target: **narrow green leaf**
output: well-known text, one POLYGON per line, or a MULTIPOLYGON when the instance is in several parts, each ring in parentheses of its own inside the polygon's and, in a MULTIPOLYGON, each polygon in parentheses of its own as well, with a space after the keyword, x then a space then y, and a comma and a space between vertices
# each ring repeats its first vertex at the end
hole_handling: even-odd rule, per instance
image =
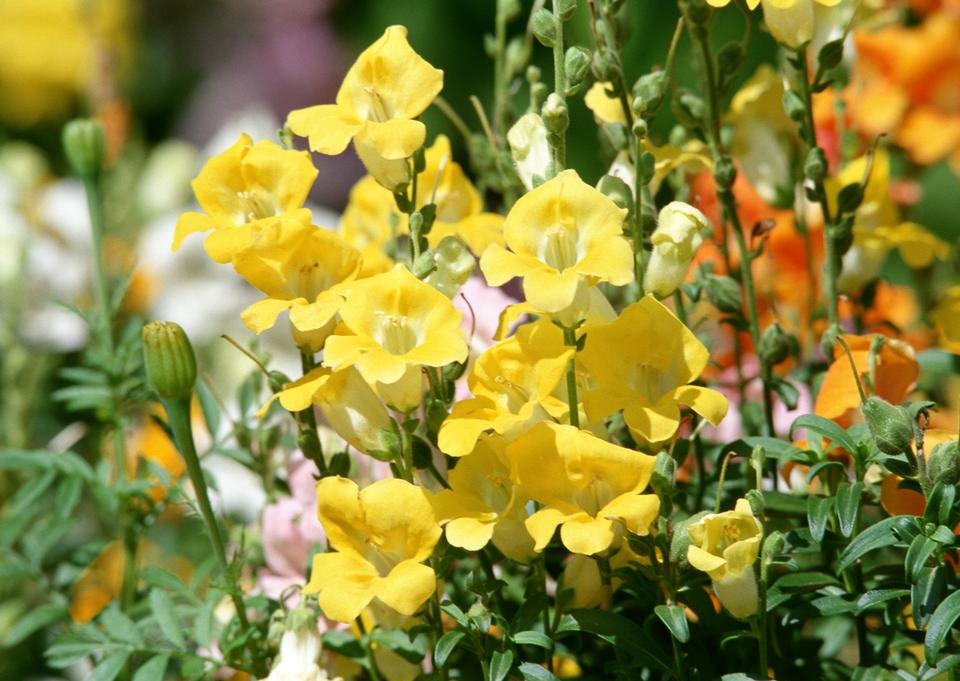
POLYGON ((489 666, 489 672, 487 681, 503 681, 509 673, 513 665, 514 655, 510 649, 505 651, 494 651, 490 659, 489 666))
POLYGON ((784 575, 777 580, 774 586, 777 590, 784 591, 803 591, 812 590, 829 586, 836 586, 840 585, 840 581, 832 575, 820 572, 799 572, 784 575))
MULTIPOLYGON (((792 439, 795 430, 802 428, 825 437, 831 442, 852 454, 857 453, 857 445, 849 433, 834 422, 823 417, 812 414, 806 414, 797 418, 790 427, 790 434, 792 439)), ((824 449, 829 450, 829 443, 824 449)))
POLYGON ((894 530, 899 529, 908 530, 909 526, 917 524, 917 519, 912 516, 894 516, 882 520, 864 530, 854 538, 838 558, 837 569, 838 573, 847 569, 868 552, 898 543, 901 539, 894 530))
POLYGON ((9 501, 4 510, 6 514, 15 515, 20 513, 35 502, 39 497, 43 495, 52 484, 57 476, 56 470, 48 470, 41 475, 33 478, 23 484, 14 496, 9 501))
POLYGON ((654 610, 657 616, 663 623, 671 633, 675 639, 681 643, 685 643, 689 641, 690 635, 688 623, 683 608, 679 606, 657 605, 654 610))
POLYGON ((831 469, 837 469, 841 471, 846 471, 846 464, 833 460, 825 460, 814 464, 808 471, 807 476, 806 475, 808 484, 814 480, 821 472, 831 469))
POLYGON ((937 608, 930 619, 924 641, 925 658, 929 664, 936 664, 943 642, 947 637, 954 623, 960 615, 960 591, 955 591, 946 598, 937 608))
POLYGON ((905 579, 910 584, 916 583, 921 569, 925 567, 928 559, 941 547, 940 543, 933 539, 922 535, 918 535, 913 540, 908 550, 904 561, 905 579))
POLYGON ((83 486, 83 479, 76 477, 69 477, 61 481, 58 486, 53 506, 58 517, 62 518, 66 518, 71 516, 81 497, 83 486))
POLYGON ((438 668, 443 667, 450 656, 467 633, 461 630, 453 630, 444 634, 438 641, 434 650, 434 661, 438 668))
POLYGON ((213 637, 213 631, 214 613, 216 601, 210 600, 198 609, 195 621, 193 627, 193 634, 195 639, 198 644, 205 647, 209 645, 213 637))
POLYGON ((809 496, 807 499, 807 509, 808 525, 812 536, 815 541, 822 542, 834 503, 834 497, 827 497, 809 496))
POLYGON ((547 649, 552 648, 554 644, 550 637, 541 632, 532 630, 528 630, 519 632, 513 635, 512 640, 519 645, 531 645, 547 649))
POLYGON ((938 525, 948 525, 956 494, 956 487, 953 485, 946 485, 941 482, 936 482, 931 490, 924 514, 924 521, 938 525))
POLYGON ((113 681, 120 673, 127 661, 130 655, 130 651, 120 651, 111 654, 102 660, 87 678, 87 681, 113 681))
POLYGON ((861 499, 864 485, 858 481, 851 484, 845 482, 838 485, 836 492, 836 500, 835 507, 840 526, 840 530, 844 537, 850 537, 854 532, 860 517, 861 499))
POLYGON ((944 566, 933 568, 927 568, 921 569, 917 580, 911 587, 911 613, 918 629, 924 629, 930 617, 943 599, 946 591, 948 574, 952 576, 953 570, 944 566))
POLYGON ((185 644, 180 624, 176 615, 173 603, 167 593, 155 587, 150 593, 149 597, 151 608, 163 635, 178 649, 183 649, 185 644))
POLYGON ((136 624, 124 613, 115 604, 111 604, 111 606, 104 610, 100 617, 100 622, 104 627, 107 634, 115 641, 126 643, 136 646, 143 646, 143 639, 139 632, 136 624))
POLYGON ((181 580, 172 573, 162 568, 152 566, 143 568, 138 575, 148 584, 152 586, 165 588, 164 589, 178 592, 183 590, 184 586, 181 580))
POLYGON ((15 624, 9 628, 0 643, 0 647, 11 647, 17 645, 35 632, 67 616, 66 606, 49 604, 34 608, 22 616, 18 618, 15 624))
POLYGON ((132 681, 163 681, 168 663, 169 659, 169 655, 165 654, 160 654, 152 658, 142 665, 141 665, 132 679, 132 681))
POLYGON ((658 668, 662 672, 673 675, 672 659, 653 638, 644 629, 622 615, 606 611, 583 609, 570 611, 570 620, 563 619, 567 630, 578 630, 594 634, 630 655, 658 668))
POLYGON ((525 681, 558 681, 558 677, 544 667, 535 663, 529 662, 524 662, 519 666, 519 670, 524 680, 525 681))
POLYGON ((910 590, 906 589, 874 589, 866 592, 857 600, 857 613, 858 615, 872 607, 879 605, 898 598, 906 597, 910 595, 910 590))
POLYGON ((203 416, 209 432, 216 442, 221 420, 220 408, 211 390, 207 385, 205 380, 202 379, 196 382, 196 393, 203 416))

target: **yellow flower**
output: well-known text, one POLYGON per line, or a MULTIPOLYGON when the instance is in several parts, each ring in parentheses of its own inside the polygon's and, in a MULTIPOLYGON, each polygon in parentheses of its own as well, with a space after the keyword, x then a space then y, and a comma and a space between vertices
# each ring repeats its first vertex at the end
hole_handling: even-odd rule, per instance
POLYGON ((507 134, 507 139, 519 177, 528 191, 545 179, 551 158, 546 127, 541 117, 537 114, 532 112, 524 115, 511 127, 507 134))
POLYGON ((568 362, 574 354, 574 349, 564 345, 561 329, 544 319, 534 323, 521 326, 514 335, 490 347, 475 360, 467 379, 468 387, 474 397, 456 403, 447 419, 442 423, 438 436, 438 447, 450 456, 465 456, 472 451, 481 433, 491 430, 510 439, 532 423, 547 419, 564 417, 569 409, 566 402, 554 394, 563 379, 568 362))
POLYGON ((558 317, 573 318, 563 323, 580 321, 588 301, 587 288, 601 281, 623 286, 633 280, 633 251, 621 232, 627 210, 620 209, 608 198, 582 181, 574 170, 567 170, 522 197, 514 204, 504 224, 504 235, 509 251, 494 243, 482 254, 480 266, 489 284, 497 287, 516 277, 522 277, 525 299, 538 311, 558 317))
POLYGON ((653 248, 644 277, 644 289, 662 298, 672 294, 683 282, 692 259, 702 243, 701 230, 709 229, 709 223, 704 215, 696 208, 683 202, 675 201, 668 204, 660 211, 657 226, 651 236, 653 248))
POLYGON ((450 489, 443 489, 431 499, 438 521, 444 526, 447 540, 450 544, 471 551, 479 551, 491 541, 506 557, 519 562, 528 562, 533 556, 533 542, 524 525, 527 515, 525 508, 528 498, 512 482, 510 464, 504 453, 504 442, 500 437, 482 437, 472 452, 461 460, 449 474, 450 489))
POLYGON ((736 503, 735 510, 717 514, 709 514, 689 525, 688 530, 691 543, 688 549, 687 559, 692 567, 708 573, 712 580, 715 592, 721 602, 733 616, 742 619, 756 613, 758 605, 758 595, 753 565, 758 557, 762 535, 762 526, 754 516, 748 501, 740 498, 736 503))
POLYGON ((506 456, 513 462, 515 481, 533 499, 544 505, 525 522, 538 552, 546 547, 559 525, 563 545, 573 553, 593 555, 619 546, 623 527, 635 534, 646 535, 659 512, 659 498, 653 494, 640 494, 650 478, 656 458, 609 443, 576 427, 541 421, 506 447, 506 456))
POLYGON ((419 280, 401 264, 389 272, 356 282, 350 287, 340 311, 343 327, 327 340, 323 363, 335 370, 354 365, 368 383, 395 384, 411 369, 419 379, 419 368, 423 366, 440 367, 453 362, 464 362, 469 350, 460 330, 461 314, 448 298, 428 284, 419 280))
MULTIPOLYGON (((856 212, 853 229, 854 239, 852 246, 843 256, 841 271, 837 281, 838 289, 845 293, 853 292, 878 276, 888 253, 895 246, 910 267, 927 267, 937 258, 946 259, 951 254, 949 245, 915 223, 901 223, 899 211, 890 194, 890 163, 888 151, 881 149, 875 153, 870 175, 865 188, 863 201, 856 212)), ((827 191, 832 211, 836 210, 837 198, 842 187, 862 181, 868 160, 865 155, 845 166, 837 176, 826 181, 827 191)))
POLYGON ((361 254, 330 230, 288 219, 282 220, 261 230, 250 245, 235 254, 233 261, 236 271, 268 297, 245 309, 240 317, 248 328, 258 334, 272 327, 281 311, 288 310, 293 328, 308 337, 317 336, 307 343, 311 351, 317 352, 333 327, 335 316, 344 299, 337 291, 337 287, 356 278, 361 268, 361 254))
POLYGON ((940 336, 942 345, 955 353, 960 352, 960 286, 952 286, 947 289, 940 302, 931 314, 931 319, 935 325, 940 336))
POLYGON ((348 203, 341 217, 338 232, 345 240, 361 252, 363 259, 363 263, 360 279, 389 271, 395 263, 387 252, 398 231, 398 218, 394 206, 393 196, 377 183, 369 174, 356 183, 350 191, 348 203))
POLYGON ((353 481, 338 476, 324 478, 317 483, 318 516, 332 548, 336 550, 314 556, 310 581, 302 591, 308 594, 317 593, 319 604, 326 616, 340 622, 352 622, 375 598, 403 615, 413 615, 436 590, 437 579, 432 569, 422 564, 432 553, 441 533, 430 505, 422 489, 404 481, 395 479, 377 481, 361 491, 353 481))
MULTIPOLYGON (((788 8, 804 0, 763 0, 765 8, 768 3, 777 8, 788 8)), ((729 4, 731 0, 707 0, 707 4, 716 7, 723 7, 729 4)), ((819 3, 825 6, 836 6, 841 0, 815 0, 819 3)), ((746 0, 747 4, 750 9, 755 9, 761 2, 761 0, 746 0)))
POLYGON ((617 321, 592 328, 588 334, 585 346, 579 357, 599 387, 584 394, 583 400, 586 413, 591 420, 600 420, 621 409, 633 436, 641 443, 661 442, 673 437, 680 423, 679 404, 687 405, 715 426, 726 416, 728 401, 722 394, 712 389, 689 384, 700 376, 708 362, 708 351, 701 341, 664 306, 650 295, 624 309, 617 321))
POLYGON ((611 83, 595 82, 587 92, 584 98, 585 105, 592 111, 596 120, 600 123, 626 123, 626 118, 620 98, 609 96, 608 91, 613 87, 611 83))
POLYGON ((359 451, 366 454, 386 449, 380 435, 385 431, 392 432, 395 426, 381 399, 353 366, 334 372, 325 367, 317 367, 299 379, 287 385, 262 407, 258 415, 263 415, 273 399, 278 399, 284 408, 292 412, 298 412, 317 405, 331 428, 345 441, 359 451))
POLYGON ((311 150, 326 154, 340 154, 353 138, 356 151, 371 175, 390 189, 409 180, 406 159, 424 144, 426 129, 422 122, 415 120, 431 103, 443 87, 443 72, 433 67, 415 52, 407 41, 407 29, 402 26, 389 26, 381 38, 363 52, 348 72, 337 94, 335 104, 320 105, 294 111, 289 114, 288 125, 295 134, 308 137, 311 150))
POLYGON ((198 203, 205 213, 188 212, 181 215, 176 224, 173 246, 175 252, 189 234, 213 230, 204 243, 208 255, 219 264, 229 262, 237 251, 249 245, 258 230, 275 222, 281 215, 309 223, 310 212, 302 207, 317 174, 307 152, 286 150, 267 140, 254 144, 248 135, 242 134, 236 143, 224 152, 208 161, 192 184, 198 203))

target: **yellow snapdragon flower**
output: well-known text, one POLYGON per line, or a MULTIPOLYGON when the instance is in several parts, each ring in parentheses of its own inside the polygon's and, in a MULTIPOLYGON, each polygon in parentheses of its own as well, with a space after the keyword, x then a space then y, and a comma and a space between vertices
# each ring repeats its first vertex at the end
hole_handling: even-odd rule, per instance
POLYGON ((588 302, 588 288, 601 281, 623 286, 633 280, 633 253, 630 243, 623 237, 622 228, 626 213, 600 192, 582 181, 575 171, 567 170, 521 197, 514 205, 504 222, 504 237, 509 250, 493 243, 481 256, 480 266, 490 286, 499 286, 516 277, 521 277, 527 302, 540 312, 554 316, 565 324, 581 320, 588 302))
POLYGON ((690 264, 702 242, 701 232, 709 229, 709 222, 702 212, 690 204, 674 200, 662 208, 658 216, 658 224, 650 238, 653 246, 644 276, 644 290, 663 298, 673 293, 683 282, 690 264))
MULTIPOLYGON (((763 2, 765 9, 768 4, 776 8, 788 8, 794 5, 808 0, 746 0, 747 4, 750 9, 754 9, 763 2)), ((707 4, 714 7, 723 7, 729 4, 732 0, 707 0, 707 4)), ((815 0, 819 3, 825 6, 836 6, 841 0, 815 0)))
MULTIPOLYGON (((849 293, 857 290, 878 276, 889 251, 896 248, 906 263, 913 268, 927 267, 937 259, 944 260, 950 257, 951 246, 916 223, 901 222, 899 210, 890 193, 891 175, 889 153, 883 148, 875 153, 869 178, 865 187, 863 200, 856 212, 853 230, 853 244, 843 257, 841 271, 837 283, 840 292, 849 293)), ((836 211, 837 198, 843 186, 862 181, 868 161, 868 156, 863 156, 846 165, 836 177, 826 179, 826 187, 831 210, 836 211)))
MULTIPOLYGON (((750 9, 754 9, 762 3, 765 23, 773 36, 778 42, 790 48, 797 49, 812 39, 815 31, 815 2, 826 7, 837 6, 841 0, 746 0, 750 9)), ((714 7, 722 7, 728 5, 731 0, 707 0, 708 4, 714 7)))
POLYGON ((544 506, 525 521, 526 527, 535 542, 535 551, 543 551, 559 525, 561 540, 566 548, 573 553, 594 555, 619 546, 623 527, 635 534, 646 535, 659 512, 659 498, 654 494, 641 494, 652 474, 655 458, 612 444, 576 427, 541 421, 506 447, 506 454, 514 466, 515 482, 533 499, 544 506))
POLYGON ((626 116, 620 99, 607 94, 613 87, 612 83, 598 81, 594 83, 584 96, 584 102, 594 115, 596 121, 601 124, 608 123, 626 123, 626 116))
POLYGON ((392 196, 372 176, 366 175, 351 188, 347 205, 344 210, 338 228, 338 233, 349 243, 362 253, 363 263, 360 279, 389 271, 396 263, 387 253, 388 244, 399 230, 399 223, 392 196))
POLYGON ((437 577, 431 568, 422 563, 430 557, 441 533, 432 509, 422 489, 403 480, 393 479, 375 482, 361 491, 353 481, 337 476, 322 478, 317 485, 318 516, 331 546, 335 550, 315 555, 310 580, 302 592, 308 594, 317 593, 319 605, 328 618, 341 622, 350 623, 375 599, 404 615, 413 615, 436 590, 437 577))
POLYGON ((449 544, 471 551, 479 551, 491 541, 503 553, 512 560, 527 563, 533 556, 533 541, 524 525, 527 515, 525 508, 528 498, 512 481, 510 464, 504 452, 505 441, 496 436, 484 436, 477 443, 473 451, 461 460, 448 476, 450 488, 442 490, 430 499, 437 517, 444 529, 449 544))
POLYGON ((679 404, 687 405, 715 426, 726 416, 729 401, 717 391, 690 383, 698 378, 707 365, 709 354, 702 342, 662 304, 650 294, 623 310, 617 321, 592 328, 588 334, 585 346, 579 357, 598 386, 583 396, 585 410, 590 420, 600 420, 622 409, 625 422, 638 443, 653 443, 664 441, 675 435, 680 423, 679 404))
POLYGON ((241 313, 241 319, 250 330, 258 334, 272 327, 281 311, 289 310, 291 325, 299 332, 298 345, 307 345, 313 353, 319 351, 326 337, 333 329, 336 314, 343 300, 336 287, 357 278, 362 263, 361 254, 332 231, 295 220, 282 219, 257 233, 251 245, 234 254, 233 263, 237 272, 268 297, 253 304, 241 313))
POLYGON ((428 284, 419 280, 404 265, 397 265, 389 272, 355 282, 349 288, 339 312, 343 325, 326 341, 323 364, 336 370, 355 365, 367 383, 377 384, 380 391, 404 380, 404 385, 397 385, 405 397, 385 396, 388 402, 404 409, 419 403, 420 368, 424 366, 437 367, 467 360, 468 348, 460 329, 462 315, 448 298, 428 284))
POLYGON ((688 550, 687 559, 691 566, 710 575, 717 597, 732 615, 741 619, 756 613, 758 606, 758 592, 753 566, 758 557, 762 535, 762 526, 754 516, 749 503, 746 499, 738 499, 734 510, 716 514, 709 514, 689 525, 688 532, 691 542, 688 550))
POLYGON ((278 399, 283 407, 291 412, 303 411, 315 405, 319 407, 327 423, 343 440, 362 453, 386 449, 380 435, 385 431, 393 431, 394 422, 380 398, 353 366, 336 372, 324 367, 317 367, 299 379, 285 386, 257 413, 262 416, 273 401, 278 399))
POLYGON ((254 142, 245 132, 229 149, 207 161, 192 184, 197 201, 205 213, 185 212, 177 221, 172 249, 178 250, 184 239, 192 233, 212 231, 204 243, 207 254, 218 263, 230 262, 236 252, 249 245, 257 231, 276 222, 280 215, 307 223, 310 219, 310 212, 302 207, 317 175, 308 153, 284 149, 269 141, 254 142))
POLYGON ((541 420, 564 417, 569 409, 566 401, 555 394, 565 375, 567 365, 575 349, 564 345, 561 329, 543 319, 537 322, 521 326, 514 335, 491 346, 476 359, 467 378, 468 387, 474 397, 457 402, 439 430, 438 447, 450 456, 465 456, 473 450, 482 432, 492 431, 511 438, 530 424, 541 420))
POLYGON ((960 286, 951 286, 946 290, 937 306, 930 315, 940 337, 941 344, 952 352, 960 354, 960 286))
POLYGON ((390 190, 409 180, 407 159, 424 144, 426 132, 424 124, 416 119, 432 102, 442 89, 444 72, 433 67, 413 50, 407 40, 407 28, 396 25, 388 27, 382 37, 365 50, 349 70, 337 94, 335 104, 319 105, 293 111, 289 115, 287 124, 295 134, 308 137, 311 150, 326 154, 341 154, 352 139, 358 155, 370 174, 390 190))

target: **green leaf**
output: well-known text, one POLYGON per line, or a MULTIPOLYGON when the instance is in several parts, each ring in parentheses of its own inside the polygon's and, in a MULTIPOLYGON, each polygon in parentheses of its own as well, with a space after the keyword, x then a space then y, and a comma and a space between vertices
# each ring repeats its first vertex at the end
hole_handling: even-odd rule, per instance
POLYGON ((350 632, 332 629, 323 633, 322 638, 323 648, 344 656, 354 660, 359 660, 364 658, 365 652, 361 642, 354 637, 350 632))
POLYGON ((208 430, 212 438, 216 441, 219 430, 221 420, 220 415, 220 408, 211 390, 207 385, 205 380, 202 379, 196 382, 196 393, 201 410, 208 430))
POLYGON ((69 477, 61 481, 58 486, 53 504, 54 510, 58 517, 62 518, 66 518, 71 516, 79 501, 83 490, 83 480, 77 477, 69 477))
POLYGON ((531 645, 547 649, 551 649, 554 645, 552 639, 548 636, 541 632, 532 630, 517 632, 512 636, 512 640, 519 645, 531 645))
MULTIPOLYGON (((806 414, 797 418, 790 427, 790 434, 792 439, 795 430, 802 428, 825 437, 831 442, 852 454, 857 453, 857 445, 849 433, 834 422, 823 417, 812 414, 806 414)), ((825 451, 830 449, 829 444, 824 447, 825 451)))
POLYGON ((841 532, 844 537, 850 537, 854 532, 859 520, 861 507, 861 498, 863 490, 863 484, 859 481, 852 484, 845 482, 839 484, 836 491, 836 502, 835 506, 841 532))
POLYGON ((938 481, 934 485, 930 493, 924 514, 924 521, 938 525, 950 525, 949 521, 956 495, 956 487, 953 485, 947 485, 938 481))
POLYGON ((657 668, 668 675, 674 674, 672 660, 653 637, 632 621, 616 613, 598 610, 580 609, 569 612, 570 619, 566 621, 566 626, 573 630, 578 630, 593 634, 605 640, 624 652, 657 668))
POLYGON ((14 515, 22 512, 44 494, 58 476, 55 470, 48 470, 42 475, 31 479, 20 487, 16 494, 12 497, 4 509, 7 514, 14 515))
POLYGON ((910 591, 906 589, 875 589, 865 592, 856 602, 858 615, 872 607, 882 604, 895 599, 905 597, 910 595, 910 591))
POLYGON ((377 628, 370 635, 370 639, 413 664, 418 664, 423 660, 425 653, 422 643, 424 639, 412 639, 408 633, 399 629, 383 629, 377 628))
POLYGON ((182 581, 172 573, 162 568, 151 566, 142 569, 139 574, 140 578, 144 580, 149 585, 179 592, 184 589, 184 585, 182 581))
POLYGON ((831 616, 856 612, 857 608, 856 603, 849 601, 844 596, 828 595, 812 600, 811 605, 819 611, 821 615, 828 617, 831 616))
POLYGON ((209 645, 213 637, 213 632, 214 612, 216 604, 215 600, 210 600, 198 609, 193 627, 193 634, 198 644, 205 647, 209 645))
POLYGON ((453 630, 446 633, 438 640, 434 650, 434 662, 439 669, 444 666, 449 657, 467 633, 461 630, 453 630))
POLYGON ((922 569, 916 582, 911 588, 911 613, 918 629, 923 629, 932 614, 943 599, 947 586, 947 575, 952 575, 953 571, 945 566, 937 566, 939 567, 922 569))
POLYGON ((488 673, 488 677, 487 681, 503 681, 509 673, 513 665, 514 655, 510 649, 506 651, 494 651, 490 659, 488 673))
POLYGON ((111 604, 107 609, 105 609, 100 617, 100 622, 104 627, 107 634, 115 641, 126 643, 136 646, 143 646, 143 639, 139 632, 136 624, 124 613, 115 604, 111 604))
POLYGON ((852 540, 839 557, 837 565, 837 572, 841 573, 867 553, 884 547, 893 545, 901 541, 900 537, 895 533, 895 529, 906 529, 911 525, 916 525, 918 519, 912 516, 894 516, 882 520, 864 530, 852 540))
POLYGON ((519 666, 519 670, 522 676, 525 681, 558 681, 558 677, 544 667, 535 663, 529 662, 524 662, 519 666))
POLYGON ((0 643, 0 647, 12 647, 20 643, 32 634, 41 629, 46 627, 67 616, 67 608, 63 605, 48 604, 34 608, 24 615, 18 618, 13 626, 9 628, 0 643))
POLYGON ((445 603, 441 605, 441 610, 455 620, 460 626, 467 627, 469 626, 469 620, 459 607, 452 603, 445 603))
POLYGON ((824 460, 826 461, 821 461, 811 466, 807 474, 807 482, 808 484, 818 475, 823 471, 828 469, 835 468, 845 472, 846 470, 846 464, 833 460, 824 460))
POLYGON ((169 655, 165 654, 161 654, 155 656, 139 667, 131 681, 163 681, 168 663, 169 655))
POLYGON ((808 525, 812 536, 815 541, 822 542, 834 503, 834 497, 827 497, 809 496, 807 499, 807 511, 808 525))
POLYGON ((130 656, 130 651, 121 651, 110 654, 102 660, 87 678, 87 681, 113 681, 120 673, 130 656))
POLYGON ((787 574, 779 578, 774 585, 777 590, 797 592, 813 590, 829 586, 840 586, 840 581, 832 575, 820 572, 802 572, 787 574))
POLYGON ((657 605, 654 610, 657 616, 667 628, 675 639, 681 643, 685 643, 689 641, 690 635, 688 623, 683 608, 679 606, 657 605))
POLYGON ((925 567, 928 559, 941 547, 940 543, 933 539, 922 535, 917 535, 911 543, 904 560, 905 579, 910 585, 917 581, 921 569, 925 567))
POLYGON ((930 619, 924 641, 925 660, 931 664, 936 664, 943 642, 949 634, 954 623, 960 615, 960 591, 955 591, 946 598, 937 608, 930 619))
POLYGON ((175 612, 173 603, 167 593, 155 587, 150 593, 149 597, 151 608, 163 635, 178 649, 183 649, 185 644, 180 624, 175 612))

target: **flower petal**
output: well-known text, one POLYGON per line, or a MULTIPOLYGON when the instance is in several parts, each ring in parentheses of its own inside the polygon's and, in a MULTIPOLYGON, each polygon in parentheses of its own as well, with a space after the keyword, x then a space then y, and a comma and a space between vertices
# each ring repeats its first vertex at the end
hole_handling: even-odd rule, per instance
POLYGON ((387 576, 380 580, 376 588, 376 595, 379 600, 403 615, 413 615, 430 597, 437 588, 437 577, 431 568, 414 560, 406 560, 396 565, 387 576))
POLYGON ((334 104, 314 106, 290 112, 286 123, 297 136, 308 137, 311 150, 324 154, 335 155, 343 152, 353 137, 364 123, 347 108, 334 104))

